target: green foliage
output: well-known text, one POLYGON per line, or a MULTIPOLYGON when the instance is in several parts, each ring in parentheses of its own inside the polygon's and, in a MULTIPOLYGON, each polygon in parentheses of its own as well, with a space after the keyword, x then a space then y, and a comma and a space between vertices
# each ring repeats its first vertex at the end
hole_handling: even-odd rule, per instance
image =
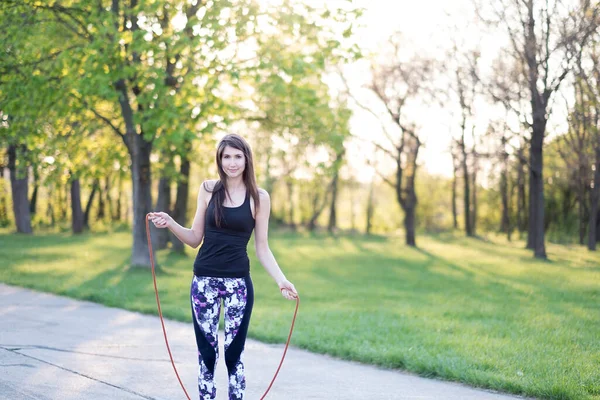
MULTIPOLYGON (((352 29, 352 23, 360 11, 324 4, 325 10, 317 11, 306 4, 285 0, 276 12, 269 13, 265 20, 267 26, 278 28, 263 28, 259 37, 257 56, 263 69, 259 69, 247 83, 253 87, 252 108, 247 114, 249 120, 258 122, 259 127, 255 142, 258 146, 259 168, 267 172, 266 182, 271 188, 277 179, 298 182, 307 178, 313 180, 312 184, 302 185, 308 190, 317 190, 301 195, 314 196, 307 200, 311 203, 321 189, 326 189, 332 176, 343 165, 344 143, 348 138, 350 113, 345 102, 331 93, 324 79, 331 65, 356 58, 358 54, 354 46, 342 44, 343 33, 352 29), (330 24, 332 18, 338 23, 330 24)), ((304 215, 312 214, 310 203, 306 210, 299 210, 304 215)))

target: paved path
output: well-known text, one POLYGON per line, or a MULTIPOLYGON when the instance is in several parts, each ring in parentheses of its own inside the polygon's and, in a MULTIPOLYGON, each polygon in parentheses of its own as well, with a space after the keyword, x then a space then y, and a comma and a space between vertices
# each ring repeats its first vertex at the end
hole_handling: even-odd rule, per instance
MULTIPOLYGON (((166 351, 159 318, 0 284, 0 399, 13 400, 29 399, 42 400, 137 400, 142 399, 171 400, 186 400, 175 376, 166 351)), ((440 399, 457 400, 505 400, 518 398, 470 388, 462 385, 428 379, 351 362, 342 361, 296 349, 290 349, 278 378, 266 399, 299 400, 317 399, 332 400, 440 399)), ((248 386, 247 400, 258 400, 269 383, 279 361, 283 345, 267 345, 249 339, 246 346, 245 356, 248 386)), ((198 399, 196 383, 197 361, 192 323, 166 321, 167 331, 179 372, 193 400, 198 399)), ((226 400, 226 372, 222 349, 217 368, 217 399, 226 400)))

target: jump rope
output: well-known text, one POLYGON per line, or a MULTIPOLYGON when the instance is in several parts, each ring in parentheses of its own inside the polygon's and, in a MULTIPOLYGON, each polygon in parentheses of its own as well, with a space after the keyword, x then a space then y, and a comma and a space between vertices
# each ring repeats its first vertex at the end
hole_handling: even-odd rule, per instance
MULTIPOLYGON (((146 214, 146 228, 148 245, 150 256, 154 286, 158 311, 162 327, 165 342, 173 368, 177 378, 188 400, 192 400, 189 395, 182 382, 175 365, 168 341, 164 322, 161 309, 157 285, 153 252, 151 241, 149 222, 150 214, 146 214)), ((271 388, 281 368, 288 349, 289 345, 291 339, 300 301, 298 295, 296 298, 296 306, 288 337, 280 363, 268 387, 260 399, 263 400, 271 388)))

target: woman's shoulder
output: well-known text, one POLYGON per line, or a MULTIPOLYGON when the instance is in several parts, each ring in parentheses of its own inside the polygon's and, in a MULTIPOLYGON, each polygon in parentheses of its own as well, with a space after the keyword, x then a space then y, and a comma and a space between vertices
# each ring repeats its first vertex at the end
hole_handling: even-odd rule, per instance
POLYGON ((208 192, 212 192, 213 191, 215 186, 219 180, 217 179, 210 179, 204 181, 201 186, 204 190, 208 192))
POLYGON ((260 199, 269 199, 269 193, 264 189, 259 187, 258 189, 257 187, 259 198, 260 199))

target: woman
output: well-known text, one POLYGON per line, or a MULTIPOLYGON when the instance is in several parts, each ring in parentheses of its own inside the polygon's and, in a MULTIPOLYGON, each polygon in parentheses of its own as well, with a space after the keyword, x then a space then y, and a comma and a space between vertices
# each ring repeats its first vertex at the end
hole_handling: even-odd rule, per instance
POLYGON ((286 300, 298 297, 294 285, 287 280, 278 265, 268 245, 268 224, 270 212, 270 198, 266 191, 257 187, 251 150, 247 142, 239 135, 229 134, 220 141, 216 153, 216 160, 220 180, 206 180, 199 190, 196 213, 191 229, 182 227, 165 212, 151 213, 150 218, 157 228, 168 228, 183 242, 194 248, 202 244, 194 263, 194 275, 191 286, 191 306, 199 358, 198 386, 201 400, 215 399, 214 371, 218 357, 218 327, 221 299, 224 305, 225 359, 229 377, 229 400, 243 399, 246 386, 242 356, 253 304, 253 285, 250 277, 247 244, 254 229, 256 253, 260 262, 276 282, 286 300))

